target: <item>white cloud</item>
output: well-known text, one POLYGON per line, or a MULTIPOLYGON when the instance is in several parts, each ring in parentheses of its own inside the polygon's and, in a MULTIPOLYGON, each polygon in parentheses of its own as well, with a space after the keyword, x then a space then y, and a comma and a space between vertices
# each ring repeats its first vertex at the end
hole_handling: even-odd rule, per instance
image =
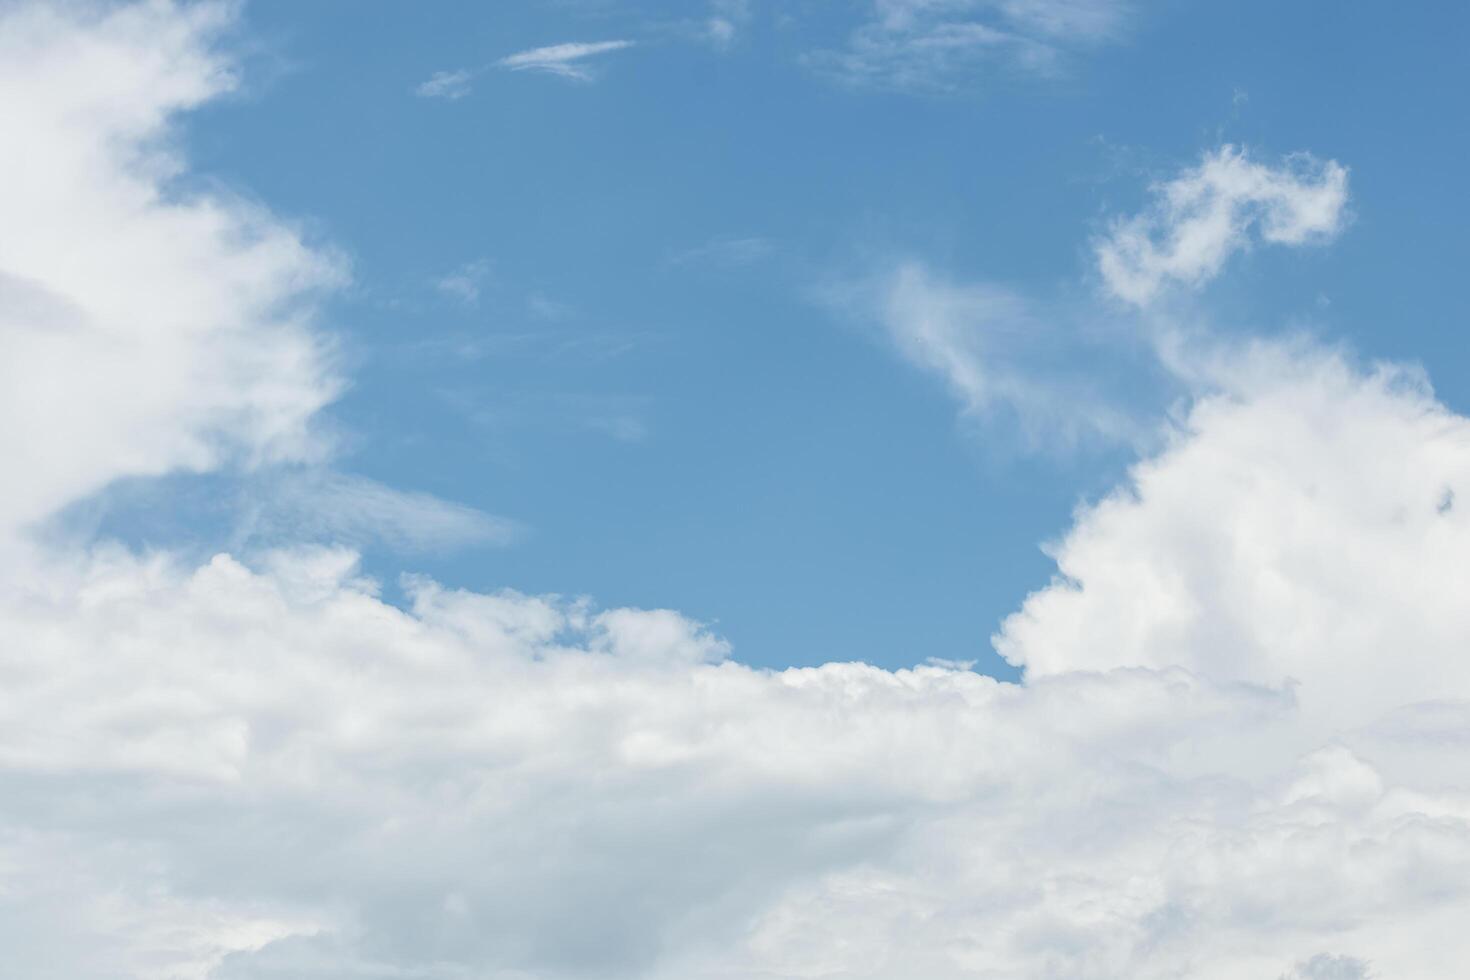
POLYGON ((321 451, 306 423, 337 391, 324 342, 309 329, 313 294, 342 280, 342 264, 255 204, 179 183, 184 164, 169 137, 169 118, 233 87, 231 67, 209 42, 227 22, 225 6, 149 4, 110 8, 70 5, 11 4, 0 11, 0 101, 9 143, 26 151, 0 154, 0 301, 0 453, 7 475, 0 490, 0 537, 121 477, 210 468, 229 457, 258 461, 311 458, 321 451))
MULTIPOLYGON (((459 592, 412 580, 408 610, 384 605, 342 552, 282 553, 254 572, 223 556, 198 569, 106 551, 5 590, 0 621, 0 786, 10 804, 0 819, 0 846, 9 878, 0 929, 17 970, 42 962, 66 976, 268 976, 705 976, 1225 978, 1321 974, 1323 948, 1397 976, 1427 975, 1466 954, 1443 928, 1470 910, 1470 800, 1462 792, 1469 713, 1439 716, 1424 733, 1365 734, 1358 711, 1343 711, 1324 752, 1297 709, 1315 695, 1316 675, 1294 689, 1242 684, 1177 667, 1113 668, 1113 618, 1146 614, 1156 596, 1132 563, 1092 616, 1099 642, 1081 670, 1042 671, 1020 686, 941 666, 891 672, 852 663, 768 673, 725 661, 725 644, 671 611, 607 610, 549 597, 459 592)), ((1470 697, 1460 674, 1406 669, 1391 694, 1407 701, 1470 697)), ((1418 553, 1418 535, 1384 536, 1370 523, 1339 528, 1352 547, 1418 553)), ((1290 584, 1298 598, 1330 597, 1338 582, 1307 565, 1290 584)), ((1382 669, 1348 658, 1337 669, 1361 689, 1376 688, 1382 669)), ((1417 458, 1422 431, 1388 412, 1405 460, 1417 458)), ((1182 436, 1201 454, 1232 451, 1213 429, 1182 436)), ((1242 459, 1291 469, 1290 441, 1242 459)), ((1414 655, 1448 666, 1463 635, 1414 655)), ((1298 635, 1282 666, 1305 644, 1338 640, 1298 635)), ((1437 598, 1423 595, 1418 612, 1438 616, 1437 598)))
POLYGON ((1249 248, 1255 238, 1272 244, 1301 245, 1330 241, 1343 229, 1347 214, 1347 170, 1335 161, 1319 161, 1307 154, 1288 156, 1279 168, 1252 161, 1245 150, 1227 145, 1205 155, 1200 165, 1154 187, 1152 207, 1136 217, 1116 221, 1105 236, 1095 243, 1098 265, 1108 291, 1131 304, 1147 305, 1171 282, 1196 287, 1216 276, 1233 253, 1249 248))
POLYGON ((874 0, 864 5, 866 17, 852 32, 843 47, 814 52, 806 59, 814 68, 853 84, 922 91, 948 91, 962 88, 983 68, 995 66, 1042 74, 1056 71, 1069 50, 1112 39, 1120 33, 1133 5, 1122 0, 874 0))
MULTIPOLYGON (((286 980, 628 977, 1213 980, 1448 976, 1470 957, 1470 668, 1465 665, 1470 425, 1403 372, 1361 369, 1322 351, 1260 347, 1215 374, 1231 382, 1187 413, 1168 449, 1136 468, 1130 487, 1084 511, 1055 551, 1063 579, 1030 599, 997 642, 1028 674, 1016 685, 939 665, 891 672, 855 663, 767 672, 738 664, 711 630, 669 610, 600 609, 583 599, 460 591, 409 577, 403 607, 384 601, 345 549, 286 547, 249 565, 223 554, 204 564, 107 547, 0 554, 0 933, 8 973, 22 977, 286 980)), ((0 18, 0 105, 31 152, 0 157, 6 341, 26 358, 1 391, 8 519, 38 517, 121 475, 205 466, 228 453, 307 456, 309 410, 330 394, 298 298, 331 269, 270 218, 212 198, 180 197, 164 179, 181 165, 156 149, 169 112, 215 92, 229 75, 211 42, 221 9, 153 4, 113 11, 11 5, 0 18)), ((916 279, 924 288, 900 304, 914 356, 981 400, 997 397, 959 321, 1012 322, 1005 295, 916 279)))
POLYGON ((1415 375, 1386 367, 1363 376, 1336 354, 1307 355, 1263 344, 1233 376, 1220 374, 1232 387, 1198 401, 1172 448, 1135 468, 1130 485, 1085 511, 1054 553, 1063 579, 1032 596, 1001 632, 997 648, 1034 675, 1135 666, 1180 665, 1202 674, 1270 685, 1299 682, 1303 711, 1322 726, 1363 722, 1398 703, 1435 696, 1423 683, 1432 676, 1449 698, 1470 690, 1470 662, 1444 654, 1470 634, 1470 566, 1454 557, 1470 547, 1470 510, 1455 503, 1470 494, 1470 422, 1440 406, 1415 375))
POLYGON ((416 86, 415 94, 428 98, 439 98, 454 101, 469 95, 472 91, 471 84, 477 72, 467 69, 435 72, 430 78, 416 86))
POLYGON ((577 80, 590 80, 592 76, 590 69, 579 62, 597 55, 632 47, 634 42, 625 39, 590 43, 574 42, 542 47, 514 54, 502 59, 498 63, 501 67, 513 70, 525 70, 542 71, 577 80))

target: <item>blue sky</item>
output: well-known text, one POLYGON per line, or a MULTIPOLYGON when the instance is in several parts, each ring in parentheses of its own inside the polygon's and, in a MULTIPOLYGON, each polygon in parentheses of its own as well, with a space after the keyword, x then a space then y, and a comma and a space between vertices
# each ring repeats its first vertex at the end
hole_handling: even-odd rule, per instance
MULTIPOLYGON (((1117 5, 1104 36, 1058 34, 1051 61, 1038 68, 1005 54, 908 69, 914 78, 854 77, 820 60, 854 50, 854 35, 877 16, 863 4, 715 5, 604 3, 381 5, 261 2, 247 8, 246 88, 192 115, 185 137, 198 172, 265 200, 347 255, 354 280, 325 314, 350 367, 351 389, 329 412, 345 439, 343 469, 473 506, 522 525, 510 545, 398 554, 370 545, 369 566, 387 577, 411 568, 466 586, 595 595, 605 603, 672 606, 718 624, 744 661, 772 666, 854 658, 894 667, 939 655, 1010 675, 988 646, 995 624, 1052 571, 1036 544, 1064 530, 1074 505, 1111 487, 1136 447, 1110 440, 1031 439, 1004 413, 962 420, 947 394, 830 294, 912 259, 956 281, 1001 283, 1049 305, 1042 319, 1109 320, 1118 312, 1100 299, 1088 245, 1111 214, 1137 209, 1150 183, 1229 141, 1273 157, 1304 150, 1352 168, 1352 226, 1334 248, 1240 257, 1208 295, 1222 325, 1265 334, 1307 326, 1373 357, 1434 360, 1436 387, 1451 405, 1464 404, 1467 355, 1451 328, 1465 313, 1460 292, 1446 288, 1462 258, 1464 128, 1448 125, 1469 71, 1460 55, 1467 14, 1450 4, 1400 11, 1386 29, 1377 4, 1117 5), (629 41, 630 46, 580 59, 588 78, 496 67, 500 59, 550 44, 629 41), (471 74, 453 99, 415 92, 438 72, 471 74), (710 37, 710 18, 723 18, 730 36, 710 37)), ((1112 345, 1103 382, 1144 419, 1165 409, 1172 394, 1126 340, 1112 345)), ((1085 371, 1099 352, 1048 338, 1061 369, 1085 371)))
POLYGON ((1470 349, 1463 343, 1469 14, 1463 6, 1110 0, 562 0, 497 4, 255 0, 0 0, 0 466, 0 945, 15 976, 72 980, 579 980, 1014 980, 1378 980, 1452 976, 1470 957, 1470 442, 1470 349))

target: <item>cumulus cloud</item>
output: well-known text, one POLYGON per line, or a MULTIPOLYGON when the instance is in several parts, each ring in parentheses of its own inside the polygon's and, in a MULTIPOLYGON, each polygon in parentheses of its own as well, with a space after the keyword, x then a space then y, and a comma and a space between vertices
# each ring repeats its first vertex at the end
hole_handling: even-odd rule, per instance
POLYGON ((1470 609, 1460 600, 1470 586, 1470 570, 1452 557, 1470 546, 1470 511, 1456 504, 1470 488, 1470 423, 1437 403, 1419 375, 1385 366, 1363 375, 1337 354, 1308 355, 1264 345, 1248 354, 1251 366, 1234 377, 1235 386, 1198 402, 1172 448, 1137 467, 1128 485, 1084 512, 1054 552, 1062 578, 1007 621, 996 646, 1032 675, 1116 667, 1181 665, 1199 673, 1270 685, 1299 682, 1302 708, 1324 725, 1368 718, 1425 692, 1422 679, 1434 676, 1451 691, 1470 690, 1470 664, 1443 655, 1470 634, 1470 609))
POLYGON ((1070 50, 1116 38, 1129 15, 1131 4, 1115 0, 874 0, 862 6, 867 13, 842 46, 813 52, 805 59, 812 67, 847 83, 919 91, 950 91, 962 88, 982 69, 994 65, 1035 73, 1056 72, 1070 50))
POLYGON ((26 151, 0 154, 0 376, 0 454, 8 475, 0 489, 0 536, 121 477, 210 468, 229 456, 249 462, 312 458, 321 453, 307 421, 338 392, 326 345, 308 327, 314 295, 342 280, 344 264, 254 203, 189 184, 167 126, 170 117, 234 87, 231 65, 210 42, 227 22, 227 8, 209 4, 177 8, 157 3, 114 8, 31 4, 9 5, 0 13, 0 93, 9 143, 26 151))
POLYGON ((1331 241, 1343 228, 1347 214, 1347 169, 1335 161, 1319 161, 1308 154, 1293 154, 1276 167, 1254 161, 1243 148, 1226 145, 1205 155, 1200 165, 1154 187, 1150 209, 1135 217, 1119 220, 1094 244, 1099 268, 1108 291, 1122 300, 1140 306, 1148 304, 1168 285, 1198 286, 1215 277, 1232 254, 1249 248, 1256 239, 1269 243, 1297 246, 1331 241))
POLYGON ((570 42, 532 49, 505 57, 497 63, 500 67, 517 71, 528 70, 545 72, 572 79, 586 81, 593 77, 590 68, 581 62, 597 55, 632 47, 634 42, 627 40, 612 40, 599 42, 570 42))
MULTIPOLYGON (((301 546, 203 562, 106 546, 0 554, 0 940, 14 976, 223 980, 397 978, 1070 978, 1081 980, 1330 980, 1448 975, 1470 956, 1460 925, 1470 913, 1470 681, 1465 665, 1470 426, 1404 371, 1360 368, 1331 352, 1263 347, 1246 352, 1223 388, 1183 415, 1169 447, 1136 468, 1127 487, 1084 511, 1056 550, 1060 577, 1003 626, 996 645, 1027 672, 1017 685, 942 664, 892 672, 852 662, 772 672, 743 666, 714 631, 671 610, 603 609, 586 599, 460 590, 411 576, 391 592, 362 573, 350 548, 301 546)), ((168 116, 229 84, 216 39, 229 8, 152 3, 124 8, 9 6, 0 17, 0 104, 32 152, 0 162, 5 340, 27 359, 0 390, 7 469, 5 520, 30 519, 124 475, 204 467, 223 457, 307 457, 310 413, 333 389, 300 305, 334 268, 260 211, 175 188, 181 162, 161 147, 168 116), (142 391, 109 376, 102 363, 138 372, 142 391)), ((910 341, 959 391, 992 389, 966 360, 971 343, 934 312, 910 341)), ((938 311, 1013 314, 1001 296, 916 281, 938 311)))
MULTIPOLYGON (((1445 946, 1444 924, 1470 911, 1470 799, 1464 795, 1469 712, 1428 711, 1429 725, 1405 726, 1420 701, 1470 698, 1470 683, 1452 668, 1463 636, 1421 631, 1402 640, 1412 657, 1388 692, 1337 706, 1325 734, 1313 709, 1322 675, 1278 683, 1310 643, 1327 659, 1341 635, 1305 628, 1278 649, 1279 663, 1243 671, 1180 651, 1185 664, 1124 666, 1115 619, 1145 619, 1160 601, 1149 570, 1127 562, 1111 570, 1110 591, 1056 630, 1080 638, 1071 666, 1039 665, 1018 685, 939 665, 891 672, 854 663, 769 672, 726 661, 726 644, 672 611, 600 610, 580 600, 460 591, 409 579, 406 608, 385 604, 343 551, 283 551, 252 569, 224 555, 199 568, 109 550, 51 565, 2 598, 0 773, 7 799, 0 844, 13 888, 0 894, 9 950, 65 974, 198 977, 543 976, 1130 977, 1336 976, 1323 947, 1396 976, 1428 975, 1468 951, 1445 946), (1398 721, 1379 731, 1366 723, 1390 702, 1398 721)), ((1220 429, 1197 421, 1152 467, 1187 478, 1195 453, 1277 473, 1247 496, 1257 509, 1291 504, 1295 436, 1239 447, 1220 429)), ((1397 453, 1357 450, 1360 464, 1405 466, 1414 487, 1425 439, 1416 397, 1385 392, 1372 377, 1342 377, 1347 390, 1378 404, 1397 453)), ((1334 557, 1371 547, 1389 569, 1424 557, 1419 527, 1368 522, 1339 526, 1334 557)), ((1334 602, 1340 579, 1317 565, 1262 572, 1309 604, 1334 602)), ((1380 688, 1381 666, 1348 656, 1327 693, 1380 688)), ((1430 621, 1443 614, 1437 596, 1407 588, 1374 604, 1430 621)), ((1143 521, 1100 530, 1084 516, 1077 531, 1150 551, 1143 521)), ((1470 445, 1430 439, 1430 455, 1470 456, 1470 445)), ((1181 534, 1158 564, 1189 560, 1191 539, 1181 534)), ((1140 490, 1136 507, 1169 513, 1167 504, 1140 490)), ((1271 547, 1239 527, 1241 552, 1271 547)), ((1207 548, 1198 561, 1230 568, 1207 548)))

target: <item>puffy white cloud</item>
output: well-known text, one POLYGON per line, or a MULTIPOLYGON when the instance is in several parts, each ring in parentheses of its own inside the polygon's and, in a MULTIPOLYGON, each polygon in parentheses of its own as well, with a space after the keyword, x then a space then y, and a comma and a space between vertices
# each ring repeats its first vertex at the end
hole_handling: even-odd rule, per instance
POLYGON ((233 87, 230 63, 210 41, 227 22, 228 8, 208 3, 182 8, 154 3, 114 8, 88 4, 9 4, 0 11, 0 106, 10 150, 0 159, 0 394, 0 455, 8 475, 0 487, 0 536, 122 477, 209 468, 231 455, 250 461, 307 458, 318 452, 306 421, 338 391, 323 344, 305 325, 314 291, 340 280, 342 264, 255 204, 189 181, 169 130, 169 118, 233 87))
POLYGON ((1148 305, 1170 283, 1197 286, 1214 277, 1233 253, 1249 248, 1254 238, 1273 244, 1302 245, 1328 241, 1336 236, 1346 222, 1347 170, 1335 161, 1320 162, 1306 153, 1287 157, 1279 168, 1252 161, 1244 149, 1226 145, 1205 155, 1199 166, 1153 188, 1154 202, 1144 214, 1115 222, 1107 234, 1095 243, 1098 265, 1108 291, 1131 304, 1148 305))
MULTIPOLYGON (((0 619, 0 787, 8 803, 0 823, 9 947, 65 976, 611 976, 1072 977, 1277 976, 1324 950, 1341 950, 1393 975, 1420 975, 1451 952, 1424 939, 1448 913, 1470 911, 1470 796, 1393 769, 1377 734, 1344 732, 1348 743, 1313 751, 1296 704, 1312 692, 1221 681, 1177 667, 1058 672, 1016 685, 945 667, 890 672, 854 663, 771 673, 724 661, 725 645, 674 613, 597 609, 551 597, 466 593, 411 580, 407 609, 385 605, 343 552, 284 552, 254 571, 223 555, 199 569, 105 550, 7 590, 0 619)), ((1436 676, 1405 697, 1464 695, 1436 676)), ((1432 729, 1470 739, 1464 715, 1437 717, 1432 729)))
POLYGON ((997 641, 1000 651, 1035 675, 1126 666, 1181 665, 1205 674, 1273 685, 1298 680, 1303 706, 1319 717, 1340 724, 1415 698, 1470 696, 1470 663, 1446 654, 1470 635, 1470 567, 1456 557, 1470 548, 1470 511, 1458 503, 1470 493, 1470 422, 1439 405, 1417 375, 1384 366, 1364 375, 1336 354, 1310 356, 1269 347, 1258 350, 1236 386, 1199 401, 1168 451, 1135 467, 1130 484, 1080 514, 1076 526, 1054 550, 1061 577, 1008 620, 997 641))
MULTIPOLYGON (((1470 910, 1470 703, 1464 608, 1470 425, 1401 371, 1363 371, 1328 353, 1262 349, 1217 376, 1234 380, 1186 414, 1169 448, 1136 468, 1130 486, 1082 513, 1056 552, 1063 579, 1031 598, 996 641, 1028 674, 1018 685, 939 665, 892 672, 856 663, 772 672, 739 665, 711 630, 668 610, 599 609, 583 599, 460 591, 410 577, 400 605, 385 600, 346 549, 300 547, 203 563, 103 546, 5 556, 0 567, 0 927, 8 973, 29 978, 342 978, 783 977, 1138 980, 1445 976, 1470 957, 1461 925, 1470 910)), ((123 8, 8 6, 0 21, 0 99, 31 151, 4 160, 5 331, 25 359, 0 421, 8 461, 5 520, 31 520, 124 475, 206 466, 231 451, 268 458, 309 455, 309 414, 332 390, 296 303, 331 267, 260 211, 177 190, 179 161, 159 147, 168 114, 222 89, 229 74, 212 41, 222 9, 154 4, 123 8)), ((938 314, 913 328, 914 354, 966 391, 968 343, 938 314)), ((940 312, 993 297, 940 289, 940 312)))

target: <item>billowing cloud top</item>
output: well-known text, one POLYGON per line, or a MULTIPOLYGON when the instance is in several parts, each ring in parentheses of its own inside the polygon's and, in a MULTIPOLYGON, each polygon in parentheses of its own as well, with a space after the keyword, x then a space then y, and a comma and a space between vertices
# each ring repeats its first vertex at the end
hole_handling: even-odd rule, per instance
MULTIPOLYGON (((215 41, 227 8, 152 3, 120 9, 10 5, 0 15, 0 113, 19 152, 0 156, 0 336, 5 341, 0 619, 0 938, 10 976, 79 978, 923 978, 1238 979, 1444 976, 1470 958, 1470 674, 1464 666, 1470 581, 1470 423, 1439 405, 1420 379, 1311 348, 1263 344, 1233 356, 1233 382, 1200 399, 1121 491, 1084 510, 1056 550, 1060 576, 1005 623, 996 643, 1028 676, 1014 685, 943 665, 891 672, 851 662, 774 672, 743 667, 711 630, 668 610, 605 609, 553 596, 466 592, 411 578, 405 608, 384 603, 344 549, 292 547, 250 560, 21 545, 24 526, 122 476, 310 456, 312 415, 335 391, 308 298, 340 277, 339 265, 257 207, 179 188, 185 162, 168 149, 172 117, 232 83, 215 41)), ((980 399, 990 387, 942 321, 910 330, 911 354, 980 399)), ((1321 231, 1338 208, 1285 206, 1265 191, 1267 237, 1321 231)), ((1005 300, 957 293, 951 305, 1005 300)))

